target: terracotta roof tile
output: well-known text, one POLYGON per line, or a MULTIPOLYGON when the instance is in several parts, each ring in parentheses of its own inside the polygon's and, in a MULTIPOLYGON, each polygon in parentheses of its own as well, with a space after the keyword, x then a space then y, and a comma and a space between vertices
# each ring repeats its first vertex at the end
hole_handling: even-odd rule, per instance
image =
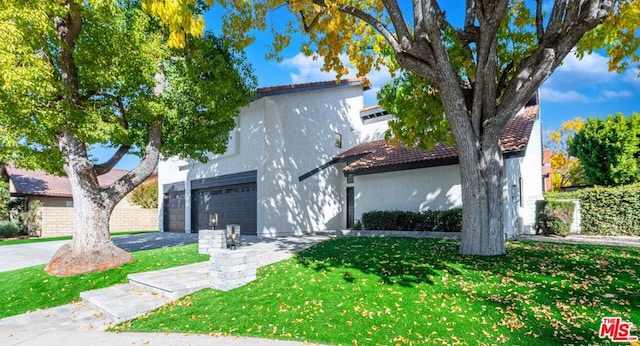
POLYGON ((328 81, 304 83, 298 84, 284 85, 265 87, 257 89, 258 98, 266 96, 282 94, 299 91, 318 89, 341 86, 353 85, 362 84, 365 80, 361 78, 352 78, 350 79, 343 79, 339 81, 334 80, 328 81))
MULTIPOLYGON (((457 149, 448 145, 438 144, 428 151, 417 148, 410 149, 403 143, 395 147, 383 140, 365 142, 337 155, 334 159, 340 161, 355 160, 344 168, 344 172, 351 173, 364 170, 420 163, 425 166, 434 165, 437 161, 452 162, 457 159, 458 155, 457 149)), ((510 120, 501 138, 503 152, 517 152, 525 149, 530 137, 533 126, 539 111, 539 105, 527 106, 524 111, 520 113, 510 120)))
MULTIPOLYGON (((50 174, 40 170, 29 170, 15 167, 12 165, 7 165, 6 170, 9 177, 15 188, 17 194, 24 195, 49 196, 60 197, 71 197, 72 195, 68 177, 63 177, 50 174)), ((107 186, 114 182, 126 174, 127 170, 114 169, 109 172, 98 177, 99 182, 101 186, 107 186)))

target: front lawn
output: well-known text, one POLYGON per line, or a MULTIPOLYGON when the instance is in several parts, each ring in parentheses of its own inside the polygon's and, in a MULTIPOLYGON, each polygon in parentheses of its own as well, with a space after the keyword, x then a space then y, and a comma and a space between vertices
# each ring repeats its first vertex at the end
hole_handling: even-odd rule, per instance
POLYGON ((133 252, 134 262, 111 270, 69 277, 53 277, 44 272, 44 265, 41 265, 0 273, 0 307, 0 318, 11 316, 35 310, 67 304, 79 300, 80 292, 106 287, 121 283, 127 283, 127 274, 150 271, 179 266, 208 260, 209 255, 199 255, 197 243, 189 245, 133 252))
POLYGON ((301 253, 295 258, 261 268, 257 280, 245 286, 229 292, 206 289, 161 308, 143 317, 115 327, 120 331, 180 332, 253 336, 334 344, 519 344, 524 345, 594 344, 606 342, 598 337, 601 318, 614 316, 640 326, 640 249, 632 248, 521 242, 509 242, 507 256, 481 258, 457 255, 458 242, 428 239, 388 238, 346 238, 327 241, 301 253))
MULTIPOLYGON (((69 235, 69 236, 54 237, 46 238, 36 237, 20 239, 4 239, 0 238, 0 246, 7 245, 12 245, 30 243, 48 242, 52 241, 65 240, 71 240, 73 236, 69 235)), ((156 230, 143 230, 139 231, 135 231, 115 232, 111 233, 112 238, 113 237, 125 235, 132 235, 144 233, 148 233, 159 232, 156 230)))

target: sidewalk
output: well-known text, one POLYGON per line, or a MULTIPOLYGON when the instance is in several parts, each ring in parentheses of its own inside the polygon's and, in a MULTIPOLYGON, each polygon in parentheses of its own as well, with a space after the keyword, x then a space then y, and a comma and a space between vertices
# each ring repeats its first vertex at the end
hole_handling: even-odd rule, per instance
POLYGON ((521 235, 516 238, 516 240, 538 241, 559 243, 582 244, 602 245, 611 246, 625 246, 640 247, 640 237, 626 236, 603 236, 593 235, 571 234, 566 237, 554 236, 530 235, 521 235))
MULTIPOLYGON (((154 290, 141 289, 135 282, 82 293, 92 304, 85 301, 0 319, 0 345, 166 345, 301 345, 301 342, 224 336, 152 333, 118 333, 102 332, 107 328, 125 320, 133 318, 174 300, 171 292, 166 292, 161 286, 169 286, 181 295, 186 292, 208 287, 208 261, 185 266, 138 274, 130 274, 130 280, 142 278, 153 282, 154 290), (98 309, 99 304, 106 306, 107 310, 98 309)), ((259 265, 262 266, 291 257, 293 254, 329 238, 323 236, 289 237, 270 239, 261 239, 257 237, 243 236, 243 246, 257 251, 259 265)))

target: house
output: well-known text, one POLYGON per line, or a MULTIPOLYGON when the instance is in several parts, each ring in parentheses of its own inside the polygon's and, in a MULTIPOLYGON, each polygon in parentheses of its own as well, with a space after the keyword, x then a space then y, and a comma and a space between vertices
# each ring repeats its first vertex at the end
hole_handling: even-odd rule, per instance
MULTIPOLYGON (((461 206, 460 177, 455 148, 440 145, 427 152, 400 146, 396 149, 381 140, 392 116, 379 107, 363 108, 363 88, 359 79, 346 80, 300 84, 259 89, 257 99, 242 109, 230 134, 227 151, 221 155, 211 155, 207 164, 171 157, 160 160, 158 171, 161 215, 160 230, 171 232, 191 232, 234 224, 240 224, 242 233, 269 237, 287 235, 304 235, 315 231, 349 228, 365 212, 371 210, 408 210, 441 209, 461 206)), ((505 212, 508 236, 530 229, 533 222, 535 200, 542 198, 541 153, 541 137, 538 102, 535 97, 512 121, 503 135, 503 149, 505 157, 505 212)))
MULTIPOLYGON (((72 234, 73 220, 73 202, 70 184, 67 177, 52 175, 40 170, 31 170, 19 168, 9 164, 4 167, 1 175, 9 181, 10 194, 13 199, 22 201, 24 210, 33 201, 39 201, 41 205, 38 209, 41 219, 40 224, 43 237, 52 237, 68 235, 72 234)), ((128 198, 124 198, 115 207, 110 220, 110 232, 144 230, 156 230, 158 209, 144 209, 130 202, 128 198)), ((98 177, 99 182, 101 186, 108 186, 126 174, 126 170, 113 169, 109 172, 98 177)))

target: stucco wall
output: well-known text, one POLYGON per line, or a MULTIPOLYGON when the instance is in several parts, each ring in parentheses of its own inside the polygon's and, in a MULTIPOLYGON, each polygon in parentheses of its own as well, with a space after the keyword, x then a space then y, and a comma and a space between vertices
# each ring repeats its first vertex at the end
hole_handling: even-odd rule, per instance
MULTIPOLYGON (((191 180, 257 170, 257 235, 268 236, 308 233, 317 230, 342 228, 346 226, 344 176, 337 168, 329 167, 300 182, 299 177, 328 162, 337 154, 357 144, 364 127, 358 115, 363 106, 362 90, 359 85, 321 89, 268 96, 253 102, 242 110, 237 120, 233 150, 223 155, 212 157, 208 164, 192 163, 174 158, 162 160, 159 165, 159 185, 180 182, 185 183, 185 230, 191 230, 191 180), (342 135, 342 148, 335 147, 334 140, 336 133, 342 135)), ((161 228, 163 224, 162 212, 159 221, 161 228)), ((159 191, 159 201, 163 198, 162 191, 159 191)))
MULTIPOLYGON (((249 171, 258 170, 258 177, 260 177, 260 171, 264 161, 264 99, 252 102, 249 106, 242 109, 240 115, 236 120, 236 127, 232 132, 232 140, 231 150, 222 155, 216 155, 206 164, 179 159, 175 157, 161 160, 158 167, 159 189, 159 207, 162 211, 163 192, 162 185, 173 183, 185 183, 185 231, 191 231, 191 180, 249 171)), ((257 188, 258 201, 262 194, 260 181, 258 181, 257 188)), ((261 210, 258 208, 258 229, 261 229, 261 210)), ((160 212, 159 227, 162 231, 163 225, 163 216, 160 212)))
POLYGON ((533 127, 525 155, 521 160, 520 164, 521 170, 521 174, 523 181, 523 206, 520 210, 520 214, 522 218, 524 233, 536 233, 532 228, 535 222, 535 201, 543 199, 543 183, 541 171, 542 163, 542 146, 541 123, 539 116, 533 127))
POLYGON ((459 168, 458 164, 445 166, 354 176, 355 188, 355 218, 361 220, 363 212, 375 210, 403 210, 410 211, 437 210, 449 209, 462 206, 459 168))
POLYGON ((343 228, 346 226, 346 191, 344 174, 333 166, 325 168, 301 182, 299 177, 331 161, 334 156, 359 143, 357 128, 362 126, 359 115, 363 105, 361 86, 332 88, 267 97, 265 112, 265 160, 261 171, 257 172, 264 178, 262 199, 259 195, 259 209, 264 210, 262 236, 269 236, 295 234, 299 235, 319 230, 343 228), (342 135, 342 148, 335 147, 334 138, 336 133, 342 135))

